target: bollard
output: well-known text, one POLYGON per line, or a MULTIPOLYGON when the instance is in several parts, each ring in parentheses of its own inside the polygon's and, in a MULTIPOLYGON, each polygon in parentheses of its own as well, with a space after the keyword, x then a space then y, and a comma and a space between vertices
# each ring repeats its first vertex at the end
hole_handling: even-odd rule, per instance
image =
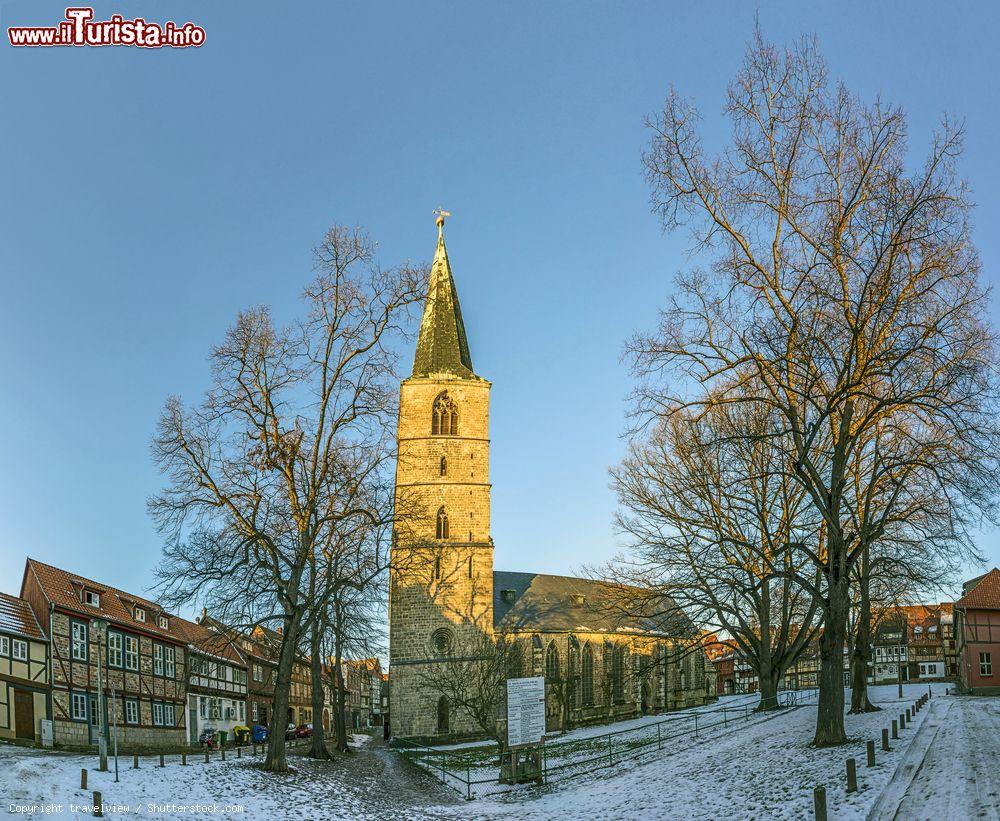
POLYGON ((814 790, 814 808, 816 821, 827 821, 827 817, 826 796, 825 787, 821 786, 817 786, 814 790))
POLYGON ((252 753, 255 758, 257 754, 257 747, 256 743, 253 743, 252 748, 252 753))
POLYGON ((237 746, 237 758, 241 758, 241 747, 239 746, 237 746))
POLYGON ((911 711, 908 707, 905 712, 906 716, 906 720, 907 724, 911 723, 912 719, 911 711))
POLYGON ((206 746, 205 755, 205 764, 209 763, 209 751, 207 747, 206 746))
POLYGON ((900 713, 899 718, 899 728, 902 732, 906 727, 906 718, 904 713, 900 713))
POLYGON ((890 751, 889 740, 889 732, 887 728, 883 728, 881 732, 882 738, 882 751, 890 751))
POLYGON ((81 790, 87 790, 87 784, 88 772, 86 768, 81 769, 81 790))
POLYGON ((932 698, 932 689, 930 683, 928 686, 928 690, 927 697, 928 699, 932 698))
POLYGON ((866 745, 867 759, 867 767, 875 767, 875 742, 872 740, 868 740, 866 745))
POLYGON ((98 791, 93 791, 93 799, 94 813, 95 817, 103 817, 102 804, 102 794, 98 791))
POLYGON ((186 766, 186 752, 182 752, 181 757, 181 762, 182 766, 186 766))
POLYGON ((847 789, 848 793, 857 791, 856 762, 854 758, 847 758, 846 763, 847 789))
POLYGON ((897 720, 893 719, 891 723, 892 725, 892 739, 898 739, 897 720))
POLYGON ((222 761, 226 761, 226 752, 224 747, 221 747, 221 757, 222 761))
POLYGON ((138 753, 134 753, 133 760, 133 768, 138 770, 139 766, 139 758, 138 753))
POLYGON ((162 768, 165 766, 164 759, 164 754, 160 752, 159 759, 159 767, 162 768))

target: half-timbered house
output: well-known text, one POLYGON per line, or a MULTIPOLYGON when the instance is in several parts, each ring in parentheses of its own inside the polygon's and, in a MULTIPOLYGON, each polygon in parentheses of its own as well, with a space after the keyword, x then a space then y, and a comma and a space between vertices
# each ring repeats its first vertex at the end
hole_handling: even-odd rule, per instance
POLYGON ((21 591, 49 639, 54 743, 71 746, 96 745, 102 733, 110 740, 116 732, 120 743, 132 748, 176 745, 183 742, 185 721, 185 641, 176 631, 182 619, 166 612, 155 602, 29 558, 26 563, 21 591))
POLYGON ((28 602, 0 592, 0 738, 13 738, 29 741, 38 741, 41 737, 40 722, 48 713, 49 689, 48 641, 28 602))
POLYGON ((184 621, 180 628, 186 637, 189 662, 187 684, 187 738, 190 744, 197 744, 202 733, 209 729, 226 733, 231 740, 237 728, 245 727, 247 720, 248 664, 230 636, 212 629, 210 625, 184 621))

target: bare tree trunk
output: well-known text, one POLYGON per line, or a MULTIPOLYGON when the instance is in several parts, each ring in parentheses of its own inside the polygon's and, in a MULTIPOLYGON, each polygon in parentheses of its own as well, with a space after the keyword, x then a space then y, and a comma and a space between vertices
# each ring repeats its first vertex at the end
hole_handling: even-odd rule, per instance
POLYGON ((847 614, 850 605, 848 575, 835 569, 829 576, 827 598, 824 604, 824 628, 819 640, 820 654, 819 695, 815 735, 813 742, 815 746, 831 746, 847 743, 844 725, 844 709, 845 705, 843 671, 844 646, 847 632, 847 614))
POLYGON ((851 656, 851 682, 852 688, 850 713, 854 714, 872 712, 881 710, 869 701, 867 686, 867 667, 872 655, 871 648, 871 624, 872 620, 870 592, 870 566, 869 549, 865 547, 862 554, 859 587, 860 594, 858 619, 851 656))
POLYGON ((783 672, 774 664, 769 640, 761 639, 757 672, 758 672, 760 700, 754 711, 761 712, 777 709, 779 705, 777 697, 778 683, 783 672))
POLYGON ((348 752, 346 717, 346 674, 344 669, 342 656, 343 648, 341 609, 338 602, 335 606, 334 641, 335 650, 334 657, 335 683, 335 711, 336 749, 341 752, 348 752))
POLYGON ((264 769, 275 772, 288 772, 285 737, 292 672, 297 647, 298 629, 298 618, 286 618, 279 658, 275 686, 272 718, 264 769))
POLYGON ((322 718, 324 706, 324 700, 322 644, 323 620, 318 618, 313 623, 310 636, 311 674, 311 699, 313 719, 313 730, 311 741, 310 757, 323 760, 332 758, 327 746, 322 718))

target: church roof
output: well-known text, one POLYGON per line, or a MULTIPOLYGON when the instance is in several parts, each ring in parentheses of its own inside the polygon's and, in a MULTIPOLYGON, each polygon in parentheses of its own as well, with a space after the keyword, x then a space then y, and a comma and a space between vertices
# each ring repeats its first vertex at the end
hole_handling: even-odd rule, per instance
POLYGON ((419 333, 412 375, 418 377, 438 373, 446 373, 465 378, 475 377, 457 293, 443 237, 443 217, 438 220, 439 233, 438 241, 430 277, 427 297, 419 333))
POLYGON ((616 597, 610 587, 600 581, 555 575, 497 571, 493 573, 494 586, 494 625, 496 629, 509 631, 647 633, 683 638, 693 637, 695 631, 689 619, 671 602, 666 606, 674 612, 639 616, 623 612, 613 605, 616 597))

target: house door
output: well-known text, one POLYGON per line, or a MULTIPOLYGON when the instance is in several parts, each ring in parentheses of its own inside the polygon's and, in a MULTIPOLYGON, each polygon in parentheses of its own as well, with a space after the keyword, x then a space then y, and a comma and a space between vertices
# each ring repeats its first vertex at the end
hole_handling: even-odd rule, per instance
POLYGON ((187 709, 187 716, 189 732, 189 743, 192 745, 198 745, 200 723, 199 719, 200 715, 198 699, 198 695, 189 694, 189 701, 187 709))
POLYGON ((90 744, 98 745, 101 732, 101 720, 99 706, 99 697, 93 694, 90 698, 89 712, 90 718, 90 744))
POLYGON ((15 722, 15 728, 16 738, 35 740, 34 715, 34 706, 32 693, 20 690, 14 690, 15 722))

